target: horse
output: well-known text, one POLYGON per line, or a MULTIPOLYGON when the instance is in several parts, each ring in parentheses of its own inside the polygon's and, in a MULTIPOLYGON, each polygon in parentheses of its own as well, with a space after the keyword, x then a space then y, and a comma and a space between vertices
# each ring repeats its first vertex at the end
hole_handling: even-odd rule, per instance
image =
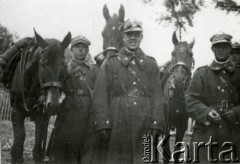
MULTIPOLYGON (((176 36, 176 32, 174 32, 172 37, 172 41, 174 45, 174 49, 172 52, 172 56, 171 61, 167 62, 164 66, 160 67, 160 71, 161 83, 164 100, 164 109, 166 121, 166 128, 164 133, 166 141, 164 147, 166 151, 166 154, 164 154, 165 162, 171 158, 170 155, 171 154, 169 142, 170 130, 176 128, 176 134, 175 143, 180 142, 183 140, 184 135, 187 128, 188 118, 187 112, 185 110, 184 94, 190 82, 192 73, 191 73, 194 66, 194 61, 192 49, 194 45, 195 40, 188 44, 187 42, 179 42, 176 36)), ((180 147, 175 147, 175 151, 180 149, 180 147)), ((175 160, 178 158, 174 156, 175 160)))
POLYGON ((35 123, 35 144, 33 150, 33 156, 35 163, 42 163, 44 159, 45 153, 48 125, 50 115, 53 115, 57 113, 59 109, 60 99, 62 92, 62 85, 64 79, 67 74, 64 53, 64 51, 68 46, 71 40, 71 33, 69 32, 61 42, 55 39, 43 39, 34 29, 35 39, 33 44, 20 50, 20 58, 17 64, 14 72, 10 90, 12 111, 12 120, 14 139, 12 150, 12 164, 23 163, 23 154, 25 135, 25 131, 24 122, 25 118, 29 116, 35 123))
POLYGON ((110 57, 115 54, 123 47, 123 43, 121 31, 121 27, 124 22, 125 12, 123 5, 120 6, 119 12, 118 16, 117 14, 113 14, 112 18, 109 13, 109 10, 106 4, 105 4, 103 8, 103 15, 105 19, 106 23, 106 24, 102 32, 103 42, 103 52, 102 52, 94 57, 94 58, 97 63, 97 64, 102 65, 103 61, 105 61, 110 57), (97 58, 101 57, 100 60, 97 58))

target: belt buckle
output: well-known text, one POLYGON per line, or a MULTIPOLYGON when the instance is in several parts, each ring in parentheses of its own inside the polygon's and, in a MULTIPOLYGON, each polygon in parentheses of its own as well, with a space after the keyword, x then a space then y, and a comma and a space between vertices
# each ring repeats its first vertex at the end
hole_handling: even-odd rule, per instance
POLYGON ((131 96, 135 98, 138 98, 139 96, 139 92, 137 88, 134 88, 129 94, 129 96, 131 96))
POLYGON ((83 90, 79 89, 78 91, 77 89, 77 95, 82 95, 83 94, 83 90))

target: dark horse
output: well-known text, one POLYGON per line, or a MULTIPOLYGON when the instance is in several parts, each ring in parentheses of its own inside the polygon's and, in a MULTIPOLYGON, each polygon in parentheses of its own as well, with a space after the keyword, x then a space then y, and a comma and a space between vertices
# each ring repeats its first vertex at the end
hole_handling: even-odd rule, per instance
POLYGON ((100 65, 101 65, 103 61, 104 61, 114 54, 116 54, 123 46, 123 41, 122 39, 120 27, 121 27, 124 21, 125 11, 123 5, 121 5, 119 11, 119 15, 115 14, 111 17, 109 13, 109 8, 108 10, 106 3, 103 8, 103 15, 106 21, 106 24, 102 32, 103 42, 103 49, 104 51, 96 56, 94 59, 96 60, 97 57, 102 56, 101 59, 99 66, 100 65))
MULTIPOLYGON (((176 134, 175 143, 182 141, 187 127, 188 120, 188 116, 185 110, 184 94, 190 82, 191 78, 191 72, 194 66, 194 60, 193 56, 192 49, 194 45, 194 40, 189 44, 186 42, 179 42, 176 36, 176 34, 174 31, 172 39, 174 45, 174 49, 172 55, 171 61, 167 62, 164 66, 160 67, 161 77, 161 83, 163 92, 164 100, 164 107, 166 122, 165 136, 166 138, 170 135, 170 130, 176 128, 176 134)), ((168 139, 165 147, 166 153, 164 158, 168 161, 171 157, 169 141, 168 139)), ((175 147, 175 151, 181 148, 179 147, 175 147)))
POLYGON ((35 30, 35 37, 33 45, 21 50, 20 59, 16 67, 13 77, 11 87, 11 95, 12 117, 12 121, 14 136, 14 141, 12 149, 12 164, 23 163, 23 154, 25 135, 24 119, 29 116, 35 123, 36 127, 35 136, 35 143, 33 151, 33 158, 36 163, 42 163, 45 155, 45 151, 48 125, 50 115, 54 114, 58 111, 59 101, 62 91, 62 83, 66 75, 64 51, 68 46, 71 40, 71 35, 69 32, 62 42, 52 39, 44 40, 35 30))

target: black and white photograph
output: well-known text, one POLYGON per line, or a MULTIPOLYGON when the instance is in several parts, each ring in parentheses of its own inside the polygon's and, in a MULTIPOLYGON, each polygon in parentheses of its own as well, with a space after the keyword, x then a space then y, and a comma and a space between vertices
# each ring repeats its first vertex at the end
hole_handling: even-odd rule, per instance
POLYGON ((186 163, 198 163, 202 164, 219 163, 240 163, 240 0, 0 0, 0 157, 0 164, 132 164, 155 163, 165 164, 186 163))

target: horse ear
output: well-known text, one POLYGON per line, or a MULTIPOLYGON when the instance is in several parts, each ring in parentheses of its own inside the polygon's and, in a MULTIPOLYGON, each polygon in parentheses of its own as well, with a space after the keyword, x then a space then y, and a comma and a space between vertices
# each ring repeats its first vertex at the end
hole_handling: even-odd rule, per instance
POLYGON ((108 8, 106 4, 105 4, 103 8, 103 15, 106 21, 110 18, 110 16, 108 8))
POLYGON ((49 45, 48 44, 36 31, 34 27, 34 32, 37 43, 40 47, 44 49, 45 48, 49 45))
POLYGON ((71 41, 71 34, 69 31, 68 33, 65 37, 61 43, 62 48, 65 50, 69 45, 71 41))
POLYGON ((172 37, 172 41, 174 45, 177 45, 178 44, 178 40, 176 36, 176 32, 175 30, 172 37))
POLYGON ((190 48, 192 49, 195 43, 195 37, 191 43, 189 43, 190 48))
POLYGON ((124 6, 121 4, 119 11, 119 20, 122 22, 124 22, 125 12, 124 6))

